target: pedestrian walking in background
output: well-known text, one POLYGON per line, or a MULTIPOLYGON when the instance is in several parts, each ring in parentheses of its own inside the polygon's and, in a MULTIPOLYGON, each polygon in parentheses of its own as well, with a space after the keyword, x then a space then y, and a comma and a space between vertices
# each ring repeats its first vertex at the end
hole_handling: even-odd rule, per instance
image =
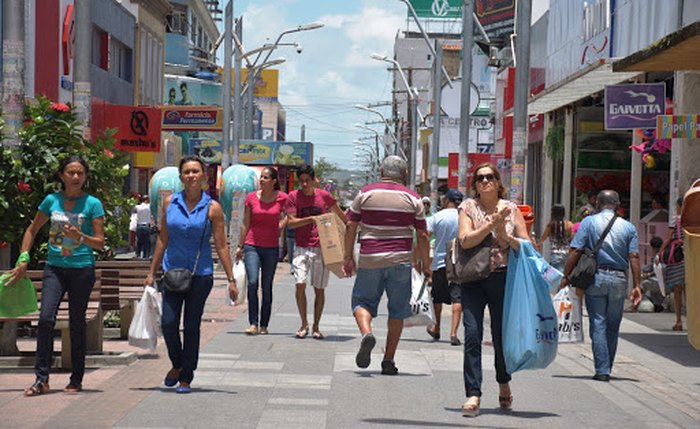
POLYGON ((633 224, 619 217, 615 213, 620 203, 618 192, 611 190, 603 190, 597 196, 597 213, 584 219, 571 244, 571 249, 564 269, 560 287, 565 287, 568 283, 568 277, 585 249, 593 249, 608 225, 612 222, 612 226, 596 255, 597 269, 594 282, 585 289, 586 305, 589 317, 589 334, 592 342, 595 370, 594 380, 609 381, 615 357, 628 282, 627 267, 631 268, 633 288, 630 297, 634 309, 640 303, 643 294, 640 287, 641 277, 637 231, 633 224))
POLYGON ((136 216, 137 229, 136 230, 136 243, 137 241, 135 256, 137 258, 147 259, 151 257, 151 229, 154 224, 151 213, 149 199, 147 195, 140 196, 140 202, 134 209, 136 216))
POLYGON ((338 205, 335 199, 329 192, 315 187, 315 171, 310 165, 304 165, 296 172, 301 188, 290 193, 287 202, 286 210, 288 219, 287 227, 294 230, 295 243, 292 261, 296 284, 296 301, 302 324, 296 334, 296 338, 305 338, 309 332, 309 326, 307 318, 307 307, 306 286, 309 282, 313 287, 315 297, 314 306, 314 319, 312 327, 312 337, 316 339, 323 339, 324 335, 320 331, 320 321, 325 303, 325 289, 328 283, 329 271, 324 265, 320 247, 320 242, 315 217, 330 212, 335 213, 343 223, 347 224, 347 218, 338 205))
POLYGON ((537 242, 536 246, 541 252, 542 246, 547 239, 550 239, 551 248, 548 262, 559 271, 563 270, 569 251, 569 243, 573 237, 572 226, 572 222, 565 218, 565 207, 560 204, 554 204, 551 209, 551 215, 550 220, 546 227, 540 240, 537 242))
MULTIPOLYGON (((682 307, 683 295, 685 287, 685 265, 683 257, 678 261, 675 257, 670 260, 662 261, 666 263, 664 270, 664 281, 667 288, 673 292, 674 309, 676 317, 676 322, 671 329, 674 331, 682 331, 683 327, 681 311, 682 307)), ((670 220, 668 234, 661 247, 659 254, 664 256, 664 252, 672 246, 681 248, 680 253, 682 255, 683 240, 681 224, 681 210, 683 203, 683 197, 679 197, 676 202, 676 216, 670 220)))
POLYGON ((388 329, 381 373, 385 375, 399 374, 394 359, 403 327, 403 320, 413 315, 410 307, 411 289, 411 271, 413 230, 417 231, 418 241, 417 250, 424 274, 429 278, 431 273, 428 252, 428 239, 424 212, 420 196, 404 186, 408 175, 407 163, 402 159, 393 155, 385 158, 380 168, 381 180, 376 183, 364 186, 357 195, 348 211, 348 221, 345 238, 344 272, 348 275, 355 273, 354 246, 358 225, 361 231, 359 261, 351 299, 352 312, 362 335, 360 348, 356 356, 356 363, 359 368, 367 368, 370 364, 372 350, 376 344, 371 325, 372 319, 376 317, 378 304, 385 290, 388 298, 388 329))
POLYGON ((81 391, 85 368, 86 340, 86 324, 85 315, 90 295, 95 282, 95 261, 92 249, 101 250, 104 246, 104 210, 100 200, 84 191, 84 186, 89 176, 89 166, 81 156, 71 156, 62 160, 54 177, 61 187, 60 191, 47 195, 39 206, 32 222, 24 233, 20 249, 19 263, 11 272, 9 286, 13 285, 16 281, 25 276, 30 259, 29 252, 36 236, 44 224, 50 222, 47 259, 42 281, 41 307, 38 326, 34 384, 24 391, 25 396, 34 396, 50 392, 49 378, 53 356, 53 335, 58 309, 64 293, 68 292, 69 304, 70 342, 72 363, 70 380, 63 392, 76 393, 81 391))
POLYGON ((446 247, 450 241, 457 238, 459 217, 457 207, 463 202, 463 194, 456 189, 449 189, 443 197, 443 209, 427 219, 427 229, 435 238, 435 248, 431 264, 432 274, 432 294, 436 324, 426 328, 429 335, 436 340, 440 339, 440 330, 442 304, 452 305, 452 315, 450 333, 450 343, 456 346, 461 345, 457 333, 462 314, 461 297, 461 288, 459 284, 448 282, 445 265, 446 247))
POLYGON ((295 230, 289 227, 287 225, 285 229, 286 247, 287 259, 290 265, 290 274, 294 274, 293 258, 295 246, 295 230))
POLYGON ((577 215, 578 221, 581 221, 586 217, 596 212, 596 205, 597 191, 593 190, 587 191, 587 202, 583 206, 579 208, 577 215))
MULTIPOLYGON (((659 237, 655 236, 648 242, 653 252, 653 257, 651 262, 642 268, 641 279, 641 287, 644 294, 651 302, 655 312, 660 312, 664 310, 664 305, 665 299, 664 292, 666 291, 661 289, 665 287, 663 276, 657 277, 656 272, 658 267, 662 266, 659 253, 664 240, 659 237)), ((640 306, 639 311, 642 311, 642 306, 640 306)))
POLYGON ((505 199, 506 190, 501 181, 500 171, 491 163, 487 162, 476 166, 471 181, 471 187, 474 197, 466 200, 459 205, 458 239, 461 246, 466 249, 475 247, 484 241, 490 233, 496 239, 492 241, 490 267, 492 272, 486 279, 461 284, 461 301, 463 313, 463 323, 465 330, 463 375, 467 400, 462 407, 463 416, 474 417, 480 413, 480 399, 482 395, 482 347, 484 310, 488 304, 491 326, 492 339, 495 355, 496 380, 499 385, 499 407, 508 410, 512 407, 513 398, 509 383, 512 377, 507 372, 503 353, 502 334, 502 324, 508 253, 510 248, 519 249, 518 238, 530 240, 523 216, 515 203, 505 199))
POLYGON ((243 258, 246 270, 247 284, 248 312, 250 327, 245 331, 247 335, 268 334, 268 327, 271 313, 273 294, 273 280, 278 261, 279 231, 284 227, 285 219, 283 214, 288 195, 280 190, 277 170, 271 167, 266 167, 260 172, 259 190, 251 192, 246 196, 244 216, 241 228, 239 242, 236 252, 236 260, 243 258), (258 290, 262 287, 262 301, 259 305, 258 290))
POLYGON ((161 326, 172 367, 165 376, 164 385, 171 387, 178 383, 176 393, 190 393, 192 380, 198 365, 201 321, 205 303, 213 285, 213 262, 210 241, 213 235, 215 249, 227 276, 230 295, 235 302, 238 292, 233 276, 232 263, 225 235, 223 210, 220 205, 202 190, 202 185, 207 179, 203 162, 197 156, 186 156, 179 163, 180 178, 184 190, 168 196, 163 202, 164 210, 161 226, 149 272, 143 284, 153 285, 155 273, 162 263, 163 272, 174 269, 189 269, 193 275, 191 288, 186 292, 173 292, 164 287, 161 326), (183 310, 184 315, 182 340, 180 334, 180 323, 183 310))

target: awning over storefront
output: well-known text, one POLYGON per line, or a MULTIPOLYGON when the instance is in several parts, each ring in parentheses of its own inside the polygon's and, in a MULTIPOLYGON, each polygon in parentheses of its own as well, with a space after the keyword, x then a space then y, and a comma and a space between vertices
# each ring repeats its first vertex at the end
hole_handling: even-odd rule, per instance
MULTIPOLYGON (((528 115, 550 112, 603 90, 606 85, 613 85, 634 78, 640 74, 639 72, 627 72, 617 73, 612 71, 612 62, 617 59, 602 59, 592 64, 530 98, 528 104, 528 115)), ((512 115, 512 110, 505 114, 512 115)))
POLYGON ((659 39, 648 47, 614 62, 613 67, 613 72, 629 72, 633 71, 642 72, 688 70, 700 70, 700 20, 659 39))

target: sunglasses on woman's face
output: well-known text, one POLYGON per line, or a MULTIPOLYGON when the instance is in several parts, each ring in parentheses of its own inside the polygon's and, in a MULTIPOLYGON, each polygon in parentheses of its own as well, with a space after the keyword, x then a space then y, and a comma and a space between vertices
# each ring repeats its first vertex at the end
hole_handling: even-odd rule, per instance
POLYGON ((485 179, 490 182, 494 180, 495 180, 495 175, 490 173, 484 175, 480 174, 475 176, 475 180, 478 182, 482 182, 485 179))

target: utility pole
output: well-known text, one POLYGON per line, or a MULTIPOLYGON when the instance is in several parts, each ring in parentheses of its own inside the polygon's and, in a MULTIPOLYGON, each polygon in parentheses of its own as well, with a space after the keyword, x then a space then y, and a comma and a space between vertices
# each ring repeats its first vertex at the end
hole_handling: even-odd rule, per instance
POLYGON ((463 0, 462 7, 462 76, 460 96, 460 119, 459 140, 460 148, 458 160, 458 189, 465 195, 467 195, 467 182, 468 162, 467 157, 469 145, 469 133, 471 105, 470 107, 472 68, 472 53, 474 26, 473 13, 474 15, 474 1, 470 0, 463 0))
POLYGON ((92 47, 92 27, 91 12, 92 0, 75 0, 75 27, 76 31, 75 44, 74 73, 74 78, 73 103, 76 109, 77 117, 78 121, 82 124, 84 137, 89 140, 91 135, 91 72, 90 74, 92 47))
POLYGON ((431 207, 436 208, 438 202, 437 195, 439 164, 439 149, 441 125, 441 98, 442 76, 441 70, 443 63, 443 51, 441 41, 435 41, 436 53, 433 80, 433 95, 434 101, 433 128, 431 152, 431 174, 430 189, 431 207))
POLYGON ((303 123, 301 126, 300 136, 300 140, 301 142, 305 142, 305 126, 303 123))
POLYGON ((527 157, 527 125, 528 119, 527 108, 530 78, 530 42, 531 0, 518 0, 516 8, 516 61, 513 130, 513 141, 512 154, 513 158, 511 174, 511 199, 518 204, 523 204, 525 200, 525 161, 527 157))
POLYGON ((407 90, 412 94, 409 98, 409 104, 410 110, 409 114, 410 118, 410 146, 407 152, 409 180, 409 188, 414 191, 416 190, 416 157, 418 142, 418 104, 417 91, 412 91, 413 84, 412 80, 413 72, 412 68, 408 70, 408 86, 407 90))
MULTIPOLYGON (((241 86, 242 76, 241 63, 243 54, 238 43, 235 43, 234 50, 234 65, 233 88, 233 145, 231 159, 232 164, 238 164, 239 160, 239 152, 242 128, 242 110, 243 104, 241 98, 241 94, 242 90, 241 86)), ((236 40, 242 40, 242 16, 235 21, 235 28, 236 40)))
POLYGON ((5 0, 2 5, 3 29, 3 41, 2 50, 3 60, 2 83, 2 117, 5 123, 5 127, 2 139, 2 144, 13 145, 20 145, 17 133, 22 126, 24 114, 24 95, 25 53, 24 30, 24 0, 5 0))
POLYGON ((231 92, 232 88, 231 81, 232 62, 233 16, 233 0, 229 0, 225 8, 224 19, 224 73, 222 97, 223 113, 222 144, 222 152, 221 167, 222 171, 226 170, 230 164, 231 116, 232 116, 231 107, 231 92))

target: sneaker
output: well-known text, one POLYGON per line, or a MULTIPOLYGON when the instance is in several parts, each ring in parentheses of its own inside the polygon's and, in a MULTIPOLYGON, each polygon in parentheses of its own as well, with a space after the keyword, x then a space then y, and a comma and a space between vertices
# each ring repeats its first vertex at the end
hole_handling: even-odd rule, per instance
POLYGON ((360 348, 356 356, 356 363, 359 368, 366 368, 369 366, 371 359, 371 352, 374 347, 376 343, 376 339, 372 333, 368 333, 362 337, 360 348))
POLYGON ((382 371, 381 369, 381 374, 386 375, 396 375, 398 374, 398 370, 393 360, 385 360, 381 362, 382 371))

